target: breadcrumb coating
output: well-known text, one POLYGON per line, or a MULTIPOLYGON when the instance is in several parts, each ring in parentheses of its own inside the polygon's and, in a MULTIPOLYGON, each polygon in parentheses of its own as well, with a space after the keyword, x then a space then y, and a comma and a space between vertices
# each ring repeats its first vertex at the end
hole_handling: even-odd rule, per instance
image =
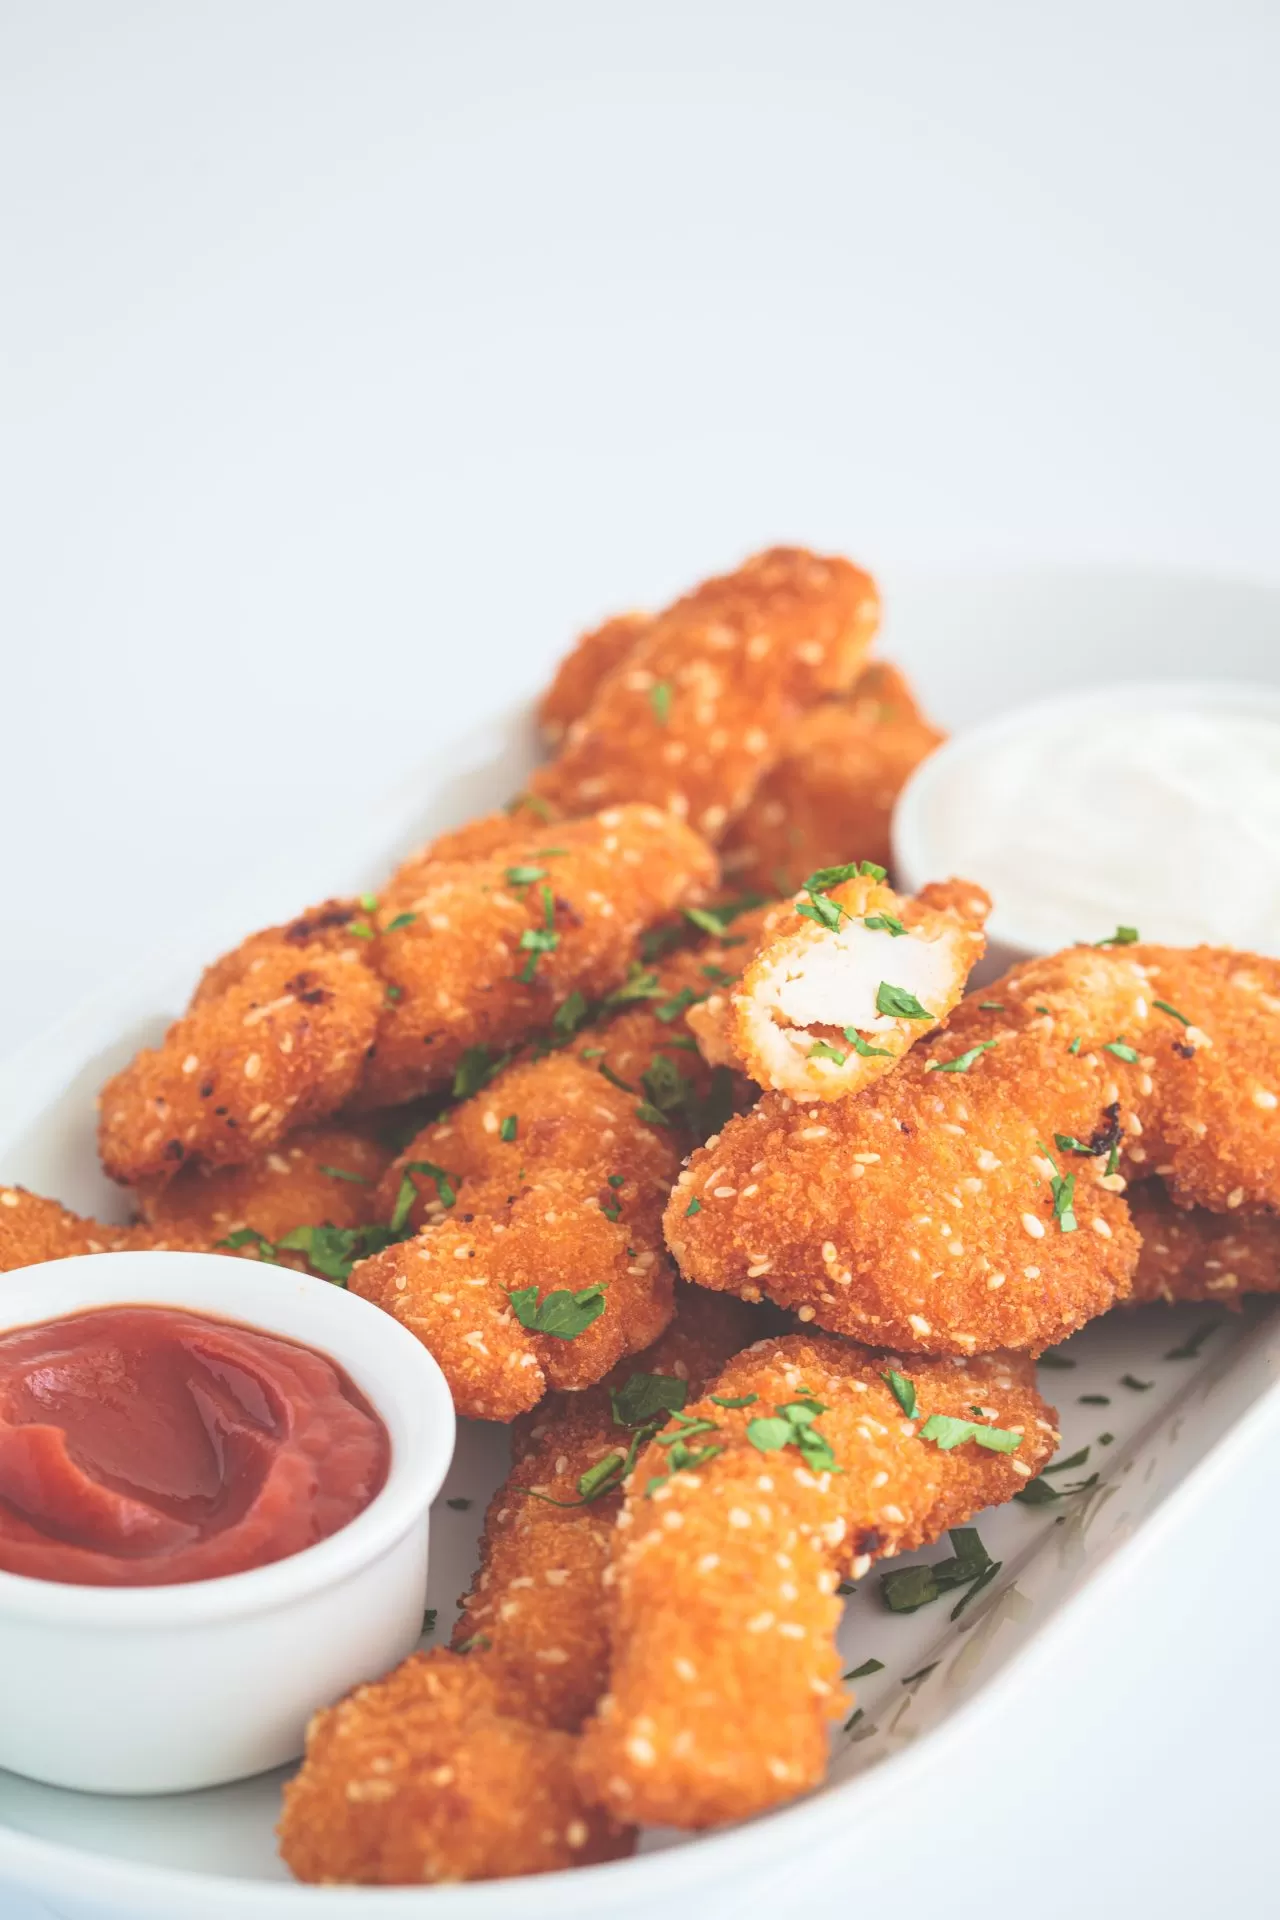
POLYGON ((644 929, 682 905, 698 903, 715 883, 716 860, 703 840, 659 809, 643 805, 612 808, 583 820, 559 824, 536 841, 517 843, 481 861, 432 864, 384 890, 376 920, 381 931, 372 957, 390 991, 356 1102, 361 1108, 389 1106, 449 1084, 466 1051, 482 1045, 500 1053, 547 1026, 571 992, 597 999, 621 983, 644 929))
POLYGON ((982 926, 991 904, 988 895, 970 883, 955 881, 924 889, 919 897, 901 896, 885 884, 874 876, 859 875, 768 915, 769 931, 735 986, 689 1010, 688 1023, 709 1059, 733 1064, 763 1087, 777 1089, 802 1102, 830 1101, 861 1090, 890 1070, 901 1056, 940 1024, 961 999, 968 974, 986 949, 982 926))
POLYGON ((100 1099, 99 1153, 108 1175, 126 1185, 173 1176, 188 1162, 212 1168, 252 1161, 293 1131, 332 1114, 355 1093, 384 1005, 384 988, 343 930, 344 946, 329 945, 332 928, 313 944, 259 936, 207 974, 188 1013, 171 1025, 158 1049, 145 1049, 104 1087, 100 1099))
POLYGON ((660 1375, 683 1383, 692 1399, 759 1330, 759 1310, 694 1289, 683 1289, 673 1323, 654 1345, 618 1366, 603 1384, 581 1393, 552 1395, 513 1427, 513 1467, 488 1506, 479 1566, 454 1632, 454 1647, 471 1646, 499 1681, 504 1712, 569 1731, 577 1731, 605 1686, 608 1664, 605 1572, 611 1560, 616 1515, 621 1505, 621 1473, 632 1443, 647 1422, 629 1427, 616 1417, 612 1395, 637 1375, 660 1375), (578 1487, 584 1475, 613 1467, 586 1500, 578 1487))
POLYGON ((834 1638, 841 1609, 836 1589, 841 1576, 863 1577, 873 1560, 922 1546, 986 1506, 1006 1500, 1050 1458, 1057 1442, 1055 1417, 1036 1392, 1031 1363, 1013 1355, 926 1361, 871 1353, 832 1338, 800 1335, 761 1342, 729 1363, 710 1395, 686 1408, 684 1427, 672 1426, 642 1454, 627 1488, 613 1570, 612 1663, 609 1690, 584 1732, 576 1764, 580 1791, 620 1819, 696 1829, 750 1816, 819 1783, 827 1766, 829 1721, 845 1710, 834 1638), (932 1413, 1019 1434, 1015 1452, 988 1451, 969 1439, 945 1452, 919 1432, 932 1413), (779 1409, 810 1401, 822 1410, 803 1424, 827 1443, 840 1471, 830 1471, 792 1440, 778 1446, 779 1409), (882 1377, 892 1367, 912 1382, 917 1396, 916 1417, 908 1418, 882 1377), (672 1437, 684 1432, 697 1464, 673 1471, 672 1437))
POLYGON ((879 619, 879 600, 873 580, 847 561, 779 547, 757 555, 732 574, 704 582, 642 630, 624 660, 600 683, 586 712, 569 726, 559 757, 534 775, 533 792, 572 814, 620 800, 644 800, 662 806, 715 841, 746 804, 797 715, 826 695, 847 689, 859 669, 879 619))
POLYGON ((964 1000, 945 1031, 919 1046, 873 1088, 815 1112, 773 1092, 694 1155, 667 1208, 667 1241, 687 1279, 752 1298, 763 1295, 828 1329, 907 1350, 962 1353, 1008 1347, 1039 1351, 1128 1294, 1140 1245, 1122 1194, 1130 1174, 1160 1173, 1177 1203, 1226 1211, 1280 1208, 1280 962, 1208 948, 1183 950, 1136 945, 1108 951, 1080 947, 1028 964, 964 1000))
POLYGON ((273 1243, 298 1226, 322 1224, 345 1230, 376 1220, 375 1193, 392 1154, 369 1126, 329 1122, 300 1131, 249 1164, 210 1171, 195 1165, 184 1168, 171 1182, 138 1189, 136 1197, 144 1220, 155 1226, 185 1231, 211 1247, 233 1233, 249 1228, 273 1243))
POLYGON ((538 704, 537 717, 544 738, 552 748, 559 745, 570 725, 588 710, 601 683, 629 657, 637 642, 652 624, 652 615, 630 611, 610 618, 582 635, 559 663, 552 681, 538 704))
POLYGON ((103 1252, 146 1250, 202 1251, 207 1244, 202 1235, 185 1231, 181 1227, 121 1226, 78 1215, 57 1202, 18 1186, 0 1187, 0 1273, 59 1259, 103 1252))
POLYGON ((1181 1209, 1174 1206, 1161 1182, 1153 1179, 1132 1187, 1128 1197, 1134 1223, 1143 1241, 1128 1306, 1160 1302, 1205 1301, 1237 1308, 1246 1294, 1280 1292, 1280 1218, 1270 1213, 1212 1213, 1202 1208, 1181 1209))
POLYGON ((576 1745, 572 1736, 503 1714, 498 1686, 480 1662, 443 1650, 412 1656, 383 1680, 361 1688, 312 1719, 302 1771, 286 1785, 278 1832, 281 1856, 298 1880, 320 1884, 406 1885, 502 1878, 553 1871, 617 1858, 631 1851, 635 1835, 584 1803, 574 1783, 572 1760, 576 1745))
POLYGON ((825 702, 796 718, 787 732, 780 757, 764 775, 745 811, 729 826, 720 849, 726 884, 782 894, 794 891, 811 871, 855 857, 892 869, 890 823, 898 795, 915 768, 947 737, 923 717, 904 674, 887 662, 873 661, 864 669, 847 698, 825 702))

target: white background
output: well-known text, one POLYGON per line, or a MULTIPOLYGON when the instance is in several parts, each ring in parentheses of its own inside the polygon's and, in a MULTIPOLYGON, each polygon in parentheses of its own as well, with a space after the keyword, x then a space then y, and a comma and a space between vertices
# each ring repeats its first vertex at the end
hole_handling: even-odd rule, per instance
MULTIPOLYGON (((534 687, 575 629, 609 609, 657 601, 774 537, 842 547, 875 566, 1111 556, 1275 578, 1280 278, 1275 232, 1280 14, 1264 0, 1196 4, 654 0, 485 4, 483 0, 12 4, 0 13, 0 810, 6 841, 0 912, 0 1051, 15 1045, 290 838, 340 819, 511 694, 534 687)), ((1208 1732, 1227 1688, 1241 1708, 1257 1651, 1244 1635, 1210 1686, 1193 1637, 1097 1739, 1040 1720, 963 1831, 925 1809, 921 1837, 955 1862, 957 1900, 1034 1899, 1041 1913, 1194 1912, 1237 1897, 1266 1912, 1257 1744, 1208 1732)), ((1145 1638, 1116 1662, 1116 1683, 1155 1660, 1145 1638)), ((0 1891, 4 1920, 30 1911, 0 1891)))

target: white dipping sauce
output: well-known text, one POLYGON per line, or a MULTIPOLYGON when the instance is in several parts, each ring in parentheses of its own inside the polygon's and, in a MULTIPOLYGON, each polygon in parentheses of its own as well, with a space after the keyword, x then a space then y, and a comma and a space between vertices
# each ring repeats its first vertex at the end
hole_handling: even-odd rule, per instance
POLYGON ((1122 925, 1135 926, 1143 939, 1179 945, 1209 942, 1280 955, 1280 690, 1219 682, 1184 687, 1174 683, 1101 689, 1044 703, 963 736, 927 764, 904 821, 912 868, 927 863, 929 878, 957 874, 981 883, 993 895, 992 935, 1030 950, 1048 952, 1083 939, 1096 941, 1122 925))

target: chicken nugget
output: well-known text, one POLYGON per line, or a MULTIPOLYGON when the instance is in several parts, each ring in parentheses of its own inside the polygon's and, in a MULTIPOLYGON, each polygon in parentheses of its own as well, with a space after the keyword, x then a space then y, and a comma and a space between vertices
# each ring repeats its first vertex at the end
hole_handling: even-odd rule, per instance
POLYGON ((552 681, 538 703, 537 717, 544 738, 552 747, 559 745, 570 725, 587 711, 601 683, 628 658, 637 642, 652 624, 652 615, 634 611, 614 616, 581 635, 569 653, 560 661, 552 681))
POLYGON ((86 1254, 139 1250, 204 1251, 206 1240, 180 1227, 119 1226, 76 1214, 55 1201, 19 1187, 0 1187, 0 1272, 7 1272, 49 1261, 86 1254))
POLYGON ((747 803, 764 770, 777 755, 791 723, 804 708, 848 687, 861 665, 879 618, 878 594, 871 578, 843 559, 779 548, 755 556, 734 573, 705 582, 652 621, 621 662, 599 685, 587 711, 569 727, 560 756, 533 776, 532 791, 572 814, 621 800, 647 800, 688 821, 714 841, 747 803))
POLYGON ((480 1566, 454 1632, 454 1646, 471 1648, 498 1677, 505 1712, 574 1732, 594 1706, 607 1677, 608 1647, 605 1580, 625 1476, 648 1436, 713 1377, 759 1330, 759 1310, 688 1287, 682 1290, 673 1323, 654 1345, 621 1364, 602 1384, 580 1393, 554 1394, 514 1424, 512 1470, 489 1504, 481 1546, 480 1566))
POLYGON ((1030 1361, 1012 1355, 925 1362, 869 1352, 832 1338, 792 1335, 759 1343, 730 1362, 708 1395, 688 1406, 642 1454, 627 1486, 614 1569, 610 1687, 583 1733, 575 1769, 583 1797, 625 1820, 695 1829, 748 1817, 819 1783, 827 1766, 829 1721, 844 1709, 834 1637, 841 1609, 836 1590, 842 1576, 862 1577, 875 1559, 918 1548, 987 1505, 1006 1500, 1050 1459, 1057 1442, 1054 1417, 1036 1392, 1030 1361), (899 1373, 896 1393, 884 1376, 899 1373))
POLYGON ((284 942, 264 945, 251 956, 242 975, 219 991, 200 992, 190 1011, 170 1027, 158 1049, 144 1049, 102 1089, 98 1148, 109 1176, 127 1185, 172 1176, 187 1163, 213 1168, 250 1162, 277 1144, 286 1134, 335 1112, 355 1091, 384 1006, 384 986, 356 951, 284 942))
POLYGON ((831 1101, 862 1089, 891 1068, 905 1052, 938 1026, 961 998, 969 972, 986 949, 982 926, 991 904, 987 895, 969 882, 952 881, 924 889, 918 898, 898 895, 884 883, 882 868, 855 863, 810 874, 807 892, 789 912, 772 911, 767 936, 734 986, 689 1009, 688 1024, 711 1060, 731 1062, 762 1086, 787 1093, 800 1102, 831 1101))
POLYGON ((686 1278, 753 1299, 762 1294, 831 1330, 916 1351, 1041 1350, 1127 1295, 1141 1245, 1122 1196, 1130 1173, 1159 1172, 1177 1202, 1222 1210, 1280 1208, 1280 1119, 1269 1101, 1280 1086, 1280 962, 1215 950, 1130 946, 1106 951, 1081 947, 1023 966, 962 1002, 945 1032, 925 1042, 866 1092, 813 1111, 773 1092, 693 1156, 666 1213, 667 1240, 686 1278))
POLYGON ((388 1676, 316 1715, 309 1728, 304 1766, 286 1786, 278 1834, 282 1858, 298 1880, 323 1884, 406 1885, 500 1878, 558 1870, 621 1857, 634 1845, 634 1834, 583 1803, 573 1778, 574 1737, 503 1714, 497 1683, 479 1662, 440 1649, 412 1656, 388 1676))
POLYGON ((275 968, 281 948, 293 950, 297 967, 315 950, 363 959, 368 951, 361 943, 369 938, 368 915, 358 899, 332 898, 308 909, 288 922, 257 931, 205 968, 189 1003, 188 1013, 217 1001, 232 988, 253 980, 265 963, 275 968))
POLYGON ((1174 1206, 1162 1182, 1153 1178, 1131 1188, 1128 1197, 1134 1223, 1143 1241, 1128 1306, 1155 1302, 1205 1301, 1237 1308, 1246 1294, 1280 1292, 1280 1219, 1269 1213, 1213 1213, 1203 1208, 1182 1209, 1174 1206))
POLYGON ((824 702, 796 718, 787 732, 780 757, 765 774, 744 812, 729 826, 720 849, 726 884, 778 893, 794 892, 812 870, 838 864, 853 855, 891 869, 890 821, 898 795, 917 765, 946 738, 919 711, 907 679, 887 661, 867 664, 847 698, 824 702))
POLYGON ((303 1265, 301 1255, 277 1252, 273 1246, 298 1227, 323 1226, 345 1231, 365 1225, 378 1218, 374 1195, 392 1154, 370 1127, 330 1122, 295 1133, 252 1163, 209 1171, 195 1164, 184 1168, 171 1182, 142 1187, 136 1195, 143 1218, 153 1226, 184 1230, 212 1248, 239 1237, 244 1248, 303 1265))
POLYGON ((644 929, 684 903, 696 904, 714 883, 717 869, 712 851, 698 836, 652 806, 624 806, 556 827, 551 836, 469 863, 428 865, 411 882, 383 890, 373 960, 387 984, 387 1000, 356 1102, 360 1108, 390 1106, 449 1084, 465 1054, 479 1046, 502 1052, 549 1024, 571 993, 596 999, 621 982, 644 929))

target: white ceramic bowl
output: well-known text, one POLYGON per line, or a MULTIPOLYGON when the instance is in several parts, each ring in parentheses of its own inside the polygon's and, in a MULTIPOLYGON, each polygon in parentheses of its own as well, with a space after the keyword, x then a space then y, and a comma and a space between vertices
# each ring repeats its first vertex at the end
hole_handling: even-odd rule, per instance
POLYGON ((0 1766, 55 1785, 120 1795, 185 1791, 249 1776, 296 1757, 310 1714, 361 1681, 384 1673, 412 1648, 421 1632, 426 1586, 429 1506, 449 1466, 455 1439, 454 1409, 442 1374, 428 1351, 390 1316, 329 1283, 283 1268, 216 1255, 148 1252, 90 1255, 24 1269, 0 1278, 0 1331, 108 1305, 161 1304, 214 1315, 312 1346, 336 1360, 379 1412, 391 1439, 387 1482, 369 1506, 337 1533, 299 1553, 251 1571, 186 1584, 131 1588, 77 1586, 0 1573, 0 1766))

